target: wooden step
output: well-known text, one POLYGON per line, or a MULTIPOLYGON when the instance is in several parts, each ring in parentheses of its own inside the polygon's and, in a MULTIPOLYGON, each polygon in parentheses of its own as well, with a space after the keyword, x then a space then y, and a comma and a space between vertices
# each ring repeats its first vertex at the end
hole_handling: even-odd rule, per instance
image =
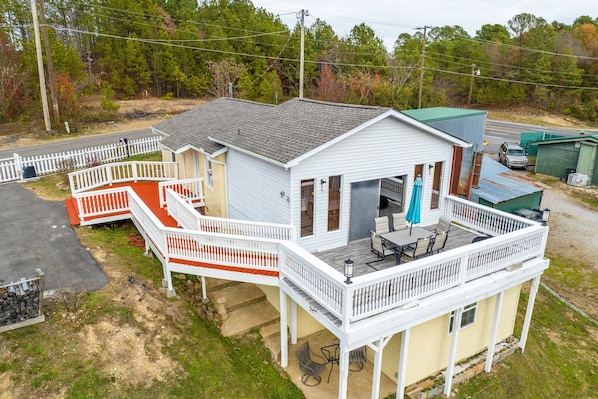
POLYGON ((235 336, 239 336, 248 333, 252 330, 259 329, 279 321, 279 312, 268 302, 265 300, 239 308, 228 313, 228 317, 222 323, 220 330, 222 335, 226 337, 235 336))

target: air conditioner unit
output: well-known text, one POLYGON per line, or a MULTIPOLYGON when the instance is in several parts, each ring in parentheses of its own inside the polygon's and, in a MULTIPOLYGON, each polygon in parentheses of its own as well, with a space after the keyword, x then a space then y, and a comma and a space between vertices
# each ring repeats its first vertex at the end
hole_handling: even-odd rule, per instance
POLYGON ((588 175, 579 173, 572 173, 568 175, 567 182, 568 185, 577 186, 581 187, 582 186, 587 186, 588 184, 588 179, 589 181, 588 175))

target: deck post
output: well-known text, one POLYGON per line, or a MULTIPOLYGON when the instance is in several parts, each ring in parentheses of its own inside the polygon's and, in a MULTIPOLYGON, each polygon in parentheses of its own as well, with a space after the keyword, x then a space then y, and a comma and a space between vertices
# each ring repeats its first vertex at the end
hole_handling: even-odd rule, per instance
POLYGON ((455 312, 453 322, 452 337, 450 349, 448 362, 446 372, 444 390, 443 392, 447 397, 450 396, 455 365, 459 334, 461 323, 463 308, 458 308, 455 312))
POLYGON ((540 275, 539 275, 533 279, 529 297, 527 305, 525 317, 520 341, 519 346, 523 354, 525 347, 529 331, 530 324, 536 297, 538 290, 540 282, 540 275))
POLYGON ((348 372, 349 358, 349 352, 343 339, 341 339, 340 344, 339 372, 339 388, 338 399, 347 399, 348 382, 348 378, 349 370, 348 372))
POLYGON ((401 340, 398 376, 396 398, 399 399, 403 399, 404 397, 406 375, 407 369, 408 350, 409 346, 410 336, 410 328, 408 328, 402 332, 401 340))
POLYGON ((484 370, 487 374, 490 372, 492 367, 497 333, 499 325, 501 311, 503 299, 503 292, 501 292, 496 295, 495 300, 495 305, 493 321, 492 329, 491 329, 488 347, 485 364, 484 370))
POLYGON ((374 399, 379 399, 380 384, 382 368, 382 356, 383 350, 386 345, 390 340, 391 337, 383 337, 376 342, 372 344, 368 344, 368 347, 374 348, 374 365, 372 381, 372 390, 371 397, 374 399))
POLYGON ((280 362, 282 367, 285 368, 288 366, 288 337, 287 328, 288 324, 287 309, 287 296, 283 289, 279 288, 280 322, 280 331, 281 357, 280 362))

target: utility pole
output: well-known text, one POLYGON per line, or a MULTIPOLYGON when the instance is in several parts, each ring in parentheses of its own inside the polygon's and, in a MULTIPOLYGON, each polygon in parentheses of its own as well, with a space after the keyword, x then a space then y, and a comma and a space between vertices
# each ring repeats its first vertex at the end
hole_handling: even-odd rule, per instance
POLYGON ((300 10, 300 29, 301 27, 300 36, 300 62, 299 93, 299 98, 303 98, 304 76, 304 22, 305 16, 309 16, 309 10, 300 10))
POLYGON ((32 15, 33 19, 35 41, 37 58, 39 78, 40 82, 40 91, 46 131, 51 131, 51 126, 46 90, 45 80, 42 56, 41 44, 38 21, 36 5, 35 0, 31 0, 32 15))
POLYGON ((427 29, 432 27, 430 26, 425 26, 423 27, 419 27, 415 29, 419 30, 423 30, 423 42, 421 59, 420 74, 419 86, 418 101, 418 109, 421 109, 422 101, 423 88, 424 68, 425 58, 425 54, 427 35, 427 29))
POLYGON ((477 74, 475 70, 476 65, 475 64, 471 64, 471 73, 469 90, 467 106, 468 105, 469 108, 471 105, 472 95, 473 83, 474 79, 474 75, 479 75, 480 71, 478 69, 477 74))
POLYGON ((45 9, 44 0, 39 0, 40 4, 40 13, 42 28, 42 36, 44 43, 44 47, 45 51, 48 70, 48 74, 50 93, 52 102, 54 122, 59 123, 60 121, 60 116, 57 97, 55 87, 54 71, 48 35, 48 28, 46 22, 45 13, 45 9))

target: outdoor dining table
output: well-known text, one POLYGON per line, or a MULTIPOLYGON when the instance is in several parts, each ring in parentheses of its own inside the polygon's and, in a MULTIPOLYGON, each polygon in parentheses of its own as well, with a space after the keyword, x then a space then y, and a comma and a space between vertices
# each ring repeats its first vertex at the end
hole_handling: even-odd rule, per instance
POLYGON ((396 260, 396 265, 400 264, 404 248, 408 246, 416 244, 417 240, 420 238, 431 236, 432 232, 421 227, 417 226, 414 227, 382 234, 380 236, 384 245, 385 241, 389 243, 395 248, 396 260))

